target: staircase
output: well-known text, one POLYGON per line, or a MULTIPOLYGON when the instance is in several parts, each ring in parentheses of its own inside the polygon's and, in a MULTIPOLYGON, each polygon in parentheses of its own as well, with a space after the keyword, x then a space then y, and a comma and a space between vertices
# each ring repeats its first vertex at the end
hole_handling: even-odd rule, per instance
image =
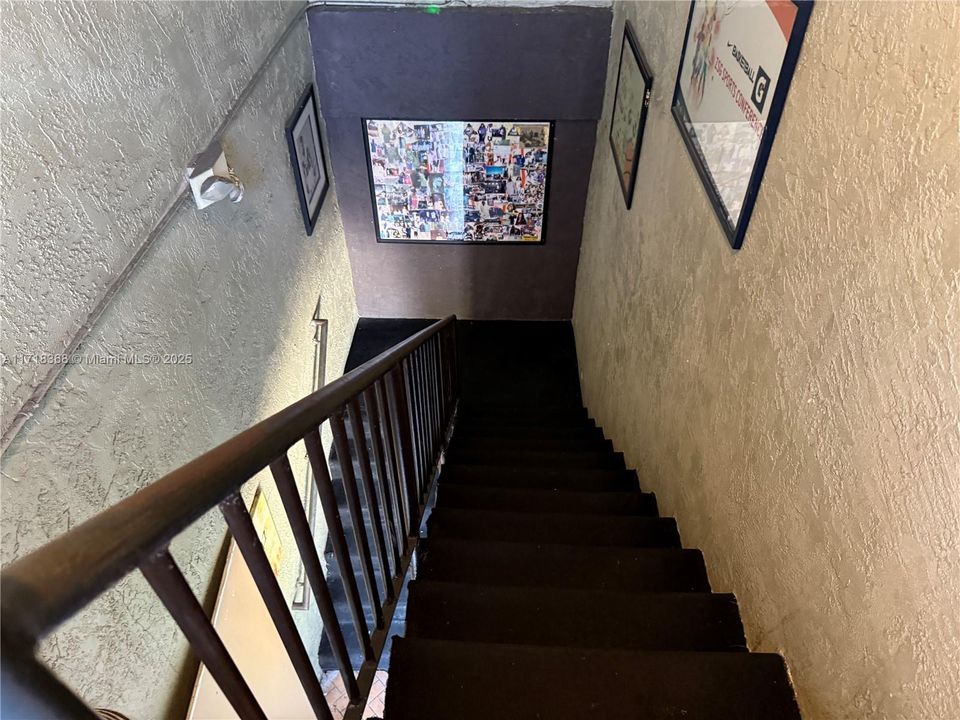
POLYGON ((682 547, 675 520, 659 516, 655 496, 641 491, 637 477, 581 405, 572 335, 568 323, 459 323, 463 399, 439 481, 436 502, 417 552, 417 575, 410 585, 404 637, 393 639, 384 720, 521 718, 570 719, 787 719, 800 717, 782 657, 748 652, 735 597, 711 591, 701 552, 682 547))
POLYGON ((570 323, 459 322, 451 315, 397 341, 380 329, 367 336, 367 354, 386 342, 386 350, 322 389, 276 413, 9 565, 0 574, 0 714, 10 718, 59 717, 96 720, 91 707, 52 673, 35 654, 39 641, 128 574, 139 569, 239 717, 260 720, 282 716, 286 693, 254 693, 178 567, 168 545, 181 531, 218 506, 248 568, 316 719, 335 720, 306 648, 241 493, 244 484, 269 469, 327 634, 324 669, 339 672, 348 699, 344 720, 360 720, 380 663, 390 657, 384 720, 583 720, 775 720, 800 718, 786 668, 779 655, 748 653, 735 597, 712 593, 700 551, 682 548, 676 522, 659 516, 657 503, 583 408, 570 323), (328 533, 338 551, 326 577, 288 454, 302 442, 307 451, 328 533), (412 537, 394 537, 390 527, 415 533, 428 513, 405 603, 401 591, 416 545, 412 537), (319 426, 328 419, 335 442, 334 481, 324 455, 319 426), (441 469, 433 507, 423 505, 439 465, 441 469), (385 652, 392 619, 404 630, 385 652), (376 556, 383 555, 387 577, 379 577, 376 556))

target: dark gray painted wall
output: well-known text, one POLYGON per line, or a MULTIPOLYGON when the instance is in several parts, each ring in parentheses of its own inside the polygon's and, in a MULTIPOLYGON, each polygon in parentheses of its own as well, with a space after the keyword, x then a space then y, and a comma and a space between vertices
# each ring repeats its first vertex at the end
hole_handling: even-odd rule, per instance
POLYGON ((584 210, 593 156, 597 120, 601 113, 611 24, 610 9, 592 7, 536 8, 448 8, 435 15, 413 8, 345 8, 317 7, 308 12, 321 108, 325 119, 327 143, 348 245, 359 313, 369 317, 438 317, 453 313, 465 318, 565 319, 571 316, 584 210), (545 244, 526 246, 377 243, 361 121, 363 117, 446 119, 518 119, 555 121, 545 244))

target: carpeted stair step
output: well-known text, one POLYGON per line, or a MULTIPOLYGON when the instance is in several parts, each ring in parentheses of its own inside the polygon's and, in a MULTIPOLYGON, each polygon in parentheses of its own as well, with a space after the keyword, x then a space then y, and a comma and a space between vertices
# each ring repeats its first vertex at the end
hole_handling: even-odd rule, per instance
POLYGON ((449 460, 443 467, 439 481, 440 485, 450 484, 486 487, 563 490, 595 492, 638 490, 638 481, 635 472, 616 469, 601 469, 558 467, 514 468, 501 466, 461 465, 449 460))
POLYGON ((533 426, 527 427, 521 434, 511 430, 504 430, 498 425, 475 426, 471 430, 457 423, 452 439, 498 438, 502 439, 523 438, 528 438, 532 440, 546 439, 553 440, 560 439, 564 440, 589 439, 605 439, 602 429, 594 425, 587 425, 562 428, 539 427, 533 426))
POLYGON ((625 469, 623 454, 604 451, 574 451, 568 452, 521 450, 459 450, 453 448, 445 454, 450 463, 519 468, 568 468, 625 469))
MULTIPOLYGON (((485 392, 478 395, 468 395, 463 398, 463 405, 468 408, 490 408, 524 406, 537 407, 581 407, 583 404, 578 392, 568 393, 570 383, 568 377, 554 377, 550 386, 539 388, 532 392, 524 391, 521 385, 515 388, 509 397, 499 397, 487 396, 485 392), (555 391, 558 395, 543 394, 542 390, 555 391)), ((502 376, 502 368, 497 374, 502 376)), ((544 375, 543 380, 547 379, 544 375)))
POLYGON ((488 541, 563 544, 587 546, 614 546, 680 548, 680 540, 675 520, 671 518, 656 518, 637 516, 575 515, 560 513, 540 513, 536 514, 451 508, 435 508, 430 515, 427 525, 428 536, 434 538, 452 538, 488 541))
POLYGON ((709 592, 710 588, 701 552, 693 549, 679 549, 616 547, 497 542, 428 537, 421 540, 417 550, 417 578, 426 580, 524 587, 542 586, 637 592, 709 592))
POLYGON ((455 427, 459 431, 479 431, 486 432, 521 433, 533 430, 541 430, 545 431, 556 430, 570 430, 596 428, 598 424, 591 418, 570 419, 554 416, 533 420, 511 417, 493 419, 488 417, 472 418, 468 416, 462 416, 458 415, 455 427))
POLYGON ((587 410, 581 406, 567 405, 559 406, 528 404, 523 403, 504 405, 479 405, 465 402, 458 408, 458 418, 463 419, 496 421, 505 420, 520 420, 526 422, 536 422, 547 419, 558 419, 570 421, 581 421, 588 418, 587 410))
POLYGON ((487 452, 508 451, 514 452, 521 451, 550 452, 583 451, 612 453, 614 449, 611 441, 588 431, 579 433, 536 435, 532 433, 523 433, 510 436, 483 436, 475 434, 462 434, 458 433, 454 435, 447 450, 448 455, 462 452, 476 454, 487 452))
POLYGON ((581 720, 592 717, 607 720, 799 720, 800 716, 782 657, 770 654, 707 652, 650 652, 474 643, 398 638, 395 642, 386 695, 384 720, 438 720, 445 717, 460 720, 528 720, 535 717, 553 720, 581 720))
POLYGON ((507 511, 521 513, 535 513, 539 512, 556 513, 624 515, 636 515, 656 517, 658 513, 655 495, 634 490, 627 491, 590 492, 570 490, 485 487, 446 483, 438 486, 436 507, 507 511))
POLYGON ((404 637, 495 643, 505 643, 616 649, 661 650, 747 651, 735 597, 728 594, 691 593, 629 593, 578 589, 489 587, 464 584, 416 580, 410 584, 410 603, 404 637))

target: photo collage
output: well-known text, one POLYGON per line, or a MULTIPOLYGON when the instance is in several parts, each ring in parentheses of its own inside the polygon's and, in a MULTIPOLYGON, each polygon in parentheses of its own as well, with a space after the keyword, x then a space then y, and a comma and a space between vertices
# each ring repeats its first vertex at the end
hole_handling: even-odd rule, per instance
POLYGON ((542 242, 548 177, 551 122, 375 120, 364 120, 379 240, 389 242, 472 242, 477 243, 542 242))

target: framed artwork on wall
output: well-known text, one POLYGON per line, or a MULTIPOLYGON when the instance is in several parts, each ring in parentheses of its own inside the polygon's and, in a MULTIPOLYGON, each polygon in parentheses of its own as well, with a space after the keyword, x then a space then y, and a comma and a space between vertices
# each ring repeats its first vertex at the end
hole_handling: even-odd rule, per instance
POLYGON ((692 0, 672 104, 672 112, 688 151, 731 246, 738 250, 742 245, 786 99, 813 5, 812 0, 692 0))
POLYGON ((308 236, 312 234, 329 185, 319 126, 319 112, 312 83, 302 95, 286 127, 286 136, 305 229, 308 236))
POLYGON ((502 244, 539 244, 544 242, 553 132, 553 122, 549 121, 363 119, 363 128, 378 242, 502 244))
POLYGON ((632 28, 628 20, 624 28, 609 138, 627 209, 631 207, 642 140, 650 98, 653 78, 632 28))

